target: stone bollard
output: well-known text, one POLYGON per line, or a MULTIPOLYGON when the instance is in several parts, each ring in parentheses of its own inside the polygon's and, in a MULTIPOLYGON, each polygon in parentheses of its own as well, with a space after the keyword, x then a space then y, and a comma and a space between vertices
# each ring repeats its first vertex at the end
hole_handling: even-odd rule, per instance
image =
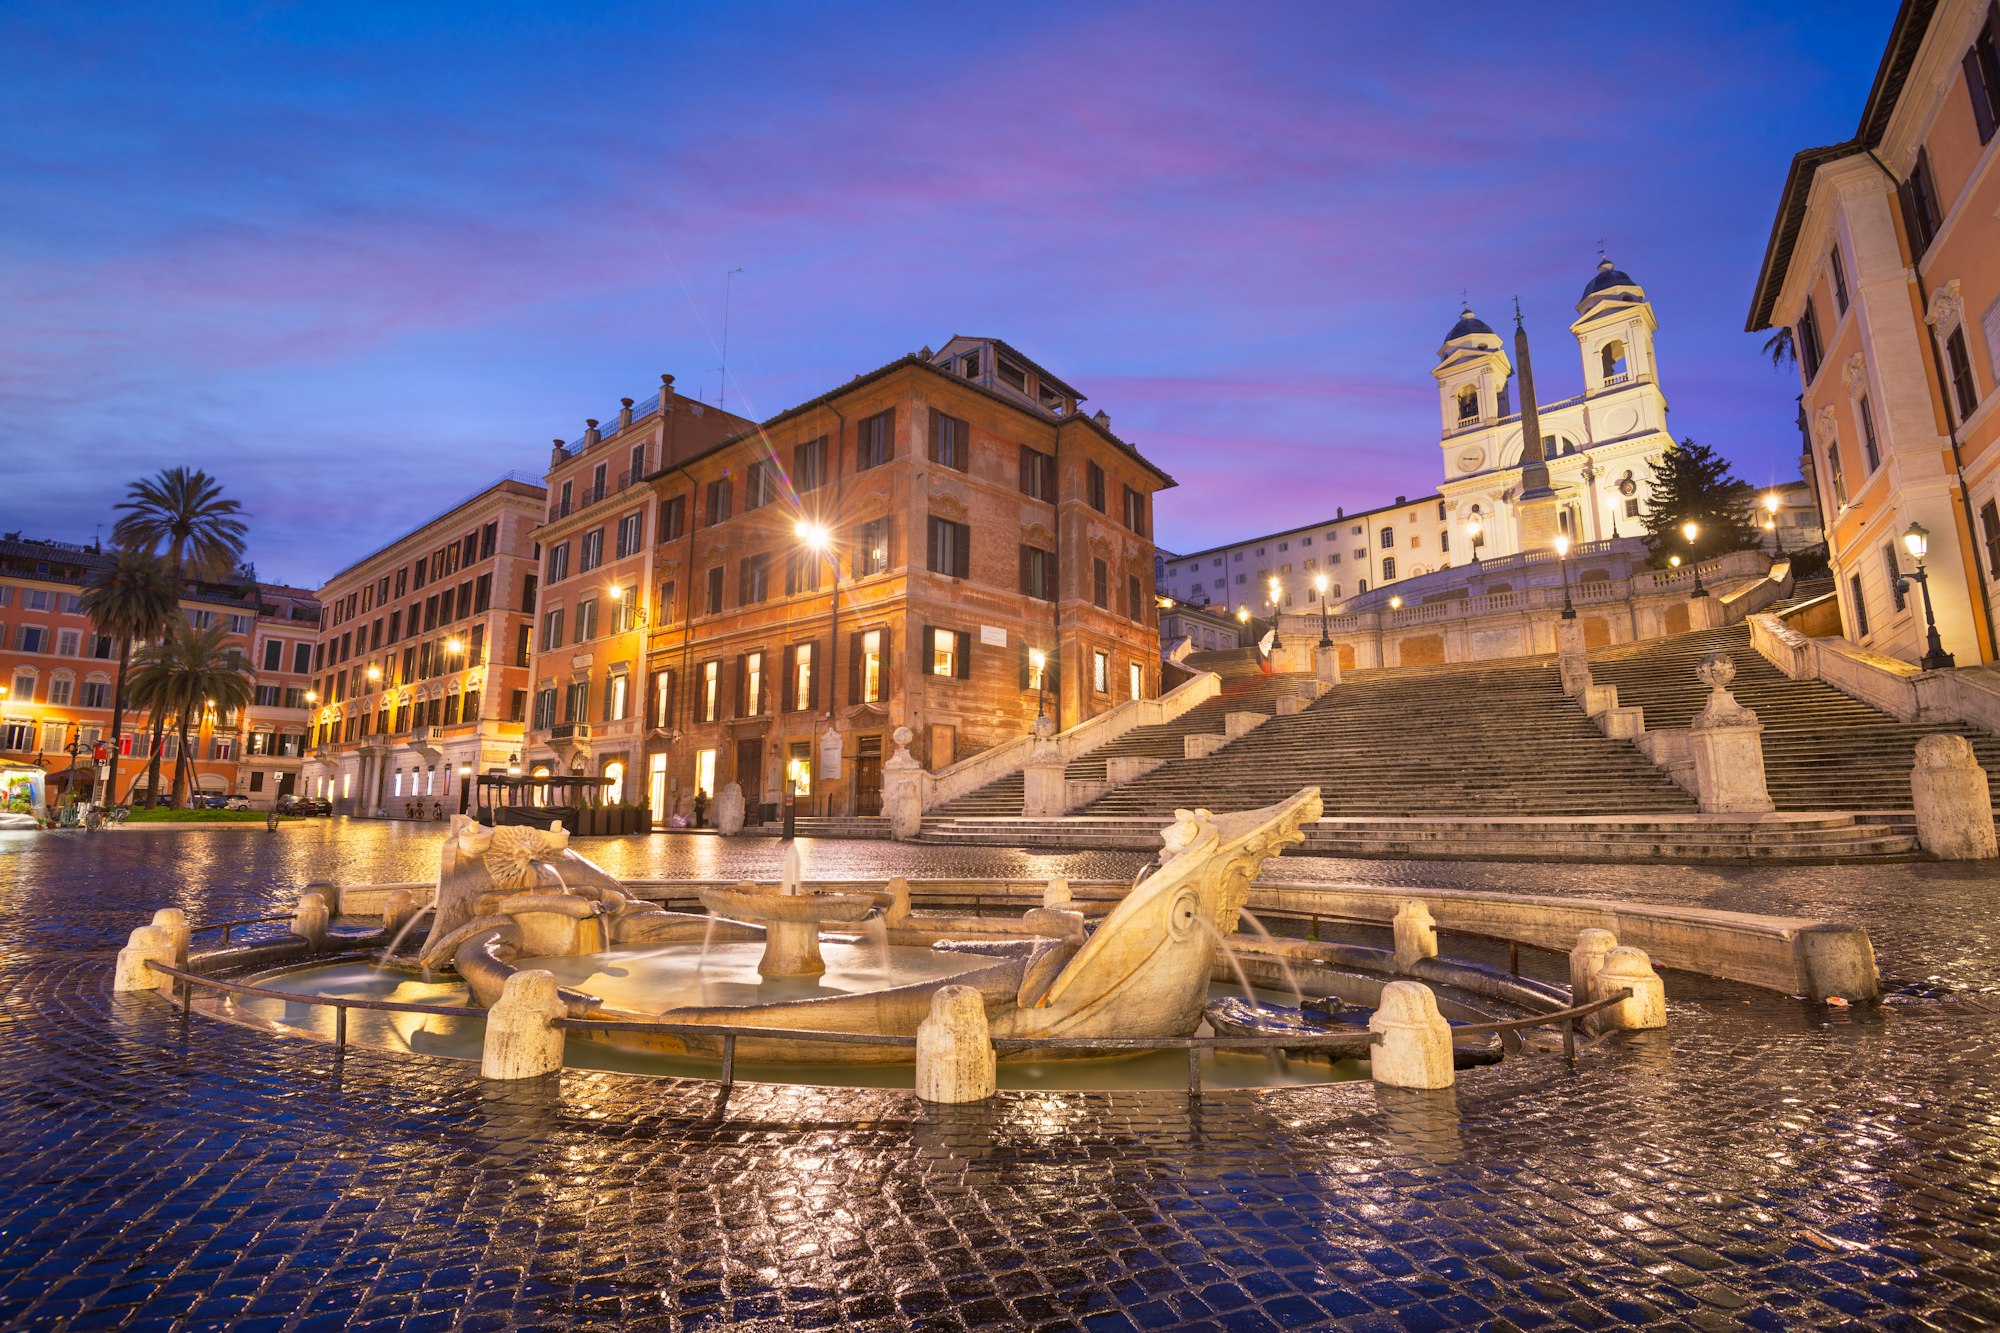
POLYGON ((1728 688, 1736 672, 1732 656, 1719 652, 1706 655, 1697 670, 1698 677, 1712 689, 1709 700, 1687 729, 1695 776, 1695 794, 1702 813, 1768 813, 1776 809, 1768 793, 1761 740, 1762 728, 1754 712, 1740 705, 1728 688))
POLYGON ((1329 685, 1339 685, 1342 679, 1339 653, 1337 645, 1315 649, 1314 659, 1314 673, 1316 679, 1329 685))
POLYGON ((915 1091, 920 1100, 939 1103, 979 1102, 995 1095, 997 1057, 991 1044, 984 1002, 978 991, 967 985, 945 985, 934 994, 929 1015, 919 1026, 916 1046, 915 1091))
POLYGON ((1371 1078, 1378 1084, 1407 1089, 1431 1089, 1451 1087, 1455 1077, 1450 1025, 1439 1012, 1433 992, 1422 983, 1394 980, 1383 987, 1375 1014, 1370 1019, 1369 1030, 1379 1036, 1371 1051, 1371 1078))
POLYGON ((1073 896, 1067 878, 1055 878, 1048 881, 1043 894, 1042 906, 1048 908, 1067 908, 1073 903, 1073 896))
POLYGON ((172 965, 183 970, 187 969, 190 943, 190 931, 183 910, 176 908, 163 908, 156 911, 150 924, 166 933, 173 948, 172 965))
POLYGON ((482 1076, 491 1079, 527 1079, 554 1073, 562 1067, 566 1033, 551 1022, 566 1012, 553 973, 539 969, 517 971, 506 979, 500 997, 487 1014, 481 1065, 482 1076))
POLYGON ((1941 734, 1924 737, 1917 743, 1911 781, 1918 840, 1924 850, 1941 859, 1988 859, 1999 855, 1988 777, 1969 741, 1958 735, 1941 734))
POLYGON ((407 926, 414 917, 418 909, 414 893, 407 889, 393 889, 385 895, 383 911, 383 927, 392 939, 407 926))
POLYGON ((1601 1031, 1617 1030, 1632 1031, 1665 1028, 1667 1019, 1664 985, 1644 951, 1627 945, 1609 949, 1591 982, 1591 999, 1595 1001, 1621 989, 1630 988, 1630 997, 1594 1015, 1594 1026, 1601 1031))
POLYGON ((1558 620, 1556 634, 1559 676, 1563 693, 1570 698, 1579 697, 1592 682, 1583 627, 1579 619, 1558 620))
POLYGON ((174 945, 168 932, 155 924, 137 928, 131 933, 127 945, 119 951, 116 960, 113 988, 116 993, 156 990, 171 994, 175 979, 152 970, 151 964, 174 966, 174 945))
POLYGON ((1067 807, 1067 763, 1051 744, 1046 754, 1038 753, 1032 755, 1023 766, 1023 816, 1029 818, 1051 818, 1063 815, 1067 807))
POLYGON ((1592 997, 1592 979, 1602 966, 1605 955, 1618 944, 1614 933, 1606 929, 1587 928, 1580 932, 1577 943, 1569 953, 1569 970, 1572 1005, 1581 1005, 1589 1002, 1592 997))
POLYGON ((301 894, 298 900, 291 926, 292 933, 305 939, 311 951, 317 953, 326 948, 329 912, 323 895, 314 891, 301 894))
POLYGON ((1394 968, 1398 973, 1407 972, 1419 961, 1437 956, 1438 948, 1435 923, 1427 906, 1419 900, 1407 900, 1401 905, 1393 920, 1394 942, 1394 968))

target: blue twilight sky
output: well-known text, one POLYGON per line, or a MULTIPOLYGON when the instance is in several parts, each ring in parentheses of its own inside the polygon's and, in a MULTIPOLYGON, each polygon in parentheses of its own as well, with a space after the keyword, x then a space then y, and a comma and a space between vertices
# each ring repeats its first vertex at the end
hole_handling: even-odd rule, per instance
POLYGON ((1003 336, 1072 382, 1182 485, 1159 503, 1158 539, 1183 551, 1431 487, 1440 473, 1432 363, 1463 289, 1498 328, 1517 293, 1530 320, 1545 399, 1578 392, 1581 373, 1565 327, 1602 239, 1654 299, 1673 430, 1720 446, 1754 483, 1795 476, 1794 376, 1774 373, 1741 323, 1789 155, 1851 134, 1895 9, 1887 0, 1783 6, 1447 6, 1133 3, 968 5, 358 3, 25 3, 0 8, 0 528, 88 542, 127 479, 178 462, 217 472, 253 515, 252 553, 265 577, 311 583, 509 469, 541 470, 548 445, 675 372, 681 389, 716 400, 726 270, 735 268, 726 405, 761 418, 954 331, 1003 336))

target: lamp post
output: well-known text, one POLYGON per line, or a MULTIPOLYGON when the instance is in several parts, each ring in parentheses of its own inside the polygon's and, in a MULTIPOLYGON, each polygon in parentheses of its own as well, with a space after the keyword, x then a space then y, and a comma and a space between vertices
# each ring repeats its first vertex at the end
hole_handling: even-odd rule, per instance
POLYGON ((1031 667, 1035 674, 1037 690, 1037 722, 1044 718, 1044 711, 1046 676, 1046 656, 1039 648, 1029 648, 1029 659, 1031 667))
POLYGON ((1690 548, 1689 557, 1694 569, 1694 583, 1690 594, 1691 598, 1699 598, 1707 595, 1701 580, 1698 555, 1693 548, 1699 532, 1698 525, 1690 519, 1682 524, 1681 531, 1690 548))
POLYGON ((1771 537, 1774 558, 1782 553, 1782 546, 1777 523, 1777 516, 1781 502, 1776 492, 1767 492, 1762 501, 1767 514, 1765 526, 1771 537))
POLYGON ((1949 669, 1955 667, 1955 657, 1944 650, 1935 620, 1933 604, 1928 589, 1928 578, 1925 565, 1928 543, 1928 530, 1913 520, 1903 536, 1904 545, 1916 563, 1916 569, 1907 577, 1917 582, 1922 590, 1927 624, 1927 650, 1919 664, 1925 670, 1949 669))
POLYGON ((466 763, 461 763, 458 770, 460 779, 460 814, 469 814, 471 810, 470 799, 470 792, 473 769, 471 765, 466 763))
POLYGON ((1479 550, 1482 540, 1483 524, 1479 515, 1475 512, 1466 524, 1472 551, 1472 562, 1476 567, 1481 561, 1479 550))
POLYGON ((1316 574, 1313 581, 1320 605, 1322 625, 1322 635, 1318 646, 1323 649, 1331 647, 1328 623, 1327 596, 1329 581, 1324 573, 1316 574))
POLYGON ((1571 598, 1569 581, 1567 575, 1567 557, 1571 546, 1570 538, 1565 534, 1559 534, 1554 539, 1554 546, 1557 554, 1563 589, 1563 604, 1560 619, 1573 620, 1576 615, 1571 598))
POLYGON ((1281 632, 1281 583, 1275 575, 1269 579, 1268 588, 1273 611, 1273 634, 1271 647, 1273 654, 1282 649, 1281 632))
MULTIPOLYGON (((832 548, 832 533, 826 525, 816 520, 802 517, 795 523, 795 534, 805 547, 818 558, 825 558, 831 573, 829 651, 825 678, 826 714, 829 733, 834 731, 835 693, 837 670, 840 563, 832 548)), ((828 813, 832 813, 830 801, 827 806, 828 813)))

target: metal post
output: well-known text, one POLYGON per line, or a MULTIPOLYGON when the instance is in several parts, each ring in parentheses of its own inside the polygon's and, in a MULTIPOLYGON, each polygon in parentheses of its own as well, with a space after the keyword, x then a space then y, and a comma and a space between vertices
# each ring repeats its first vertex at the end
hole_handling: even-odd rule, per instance
POLYGON ((1955 665, 1955 658, 1943 648, 1935 620, 1932 602, 1928 589, 1928 575, 1924 565, 1920 560, 1916 570, 1910 577, 1917 581, 1922 592, 1927 622, 1927 650, 1919 663, 1924 670, 1952 669, 1955 665))
POLYGON ((721 1076, 721 1085, 725 1091, 733 1088, 736 1038, 735 1033, 724 1034, 721 1076))
POLYGON ((1520 947, 1518 941, 1510 941, 1510 973, 1518 978, 1520 974, 1520 947))
POLYGON ((1565 1059, 1573 1059, 1575 1054, 1575 1017, 1566 1017, 1563 1026, 1563 1046, 1565 1059))
POLYGON ((1199 1097, 1202 1092, 1202 1082, 1200 1058, 1201 1052, 1198 1046, 1191 1042, 1187 1048, 1187 1088, 1189 1097, 1199 1097))
POLYGON ((347 1040, 347 1018, 348 1010, 345 1005, 336 1005, 336 1046, 337 1054, 343 1054, 347 1040))

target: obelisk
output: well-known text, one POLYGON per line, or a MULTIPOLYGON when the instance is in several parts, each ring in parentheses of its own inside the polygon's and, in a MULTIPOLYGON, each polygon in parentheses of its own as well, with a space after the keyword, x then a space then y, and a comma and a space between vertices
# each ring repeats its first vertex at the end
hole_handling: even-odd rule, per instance
POLYGON ((1520 381, 1523 446, 1519 489, 1514 504, 1522 552, 1550 549, 1559 531, 1557 497, 1550 485, 1532 375, 1529 345, 1517 298, 1514 358, 1520 381))

